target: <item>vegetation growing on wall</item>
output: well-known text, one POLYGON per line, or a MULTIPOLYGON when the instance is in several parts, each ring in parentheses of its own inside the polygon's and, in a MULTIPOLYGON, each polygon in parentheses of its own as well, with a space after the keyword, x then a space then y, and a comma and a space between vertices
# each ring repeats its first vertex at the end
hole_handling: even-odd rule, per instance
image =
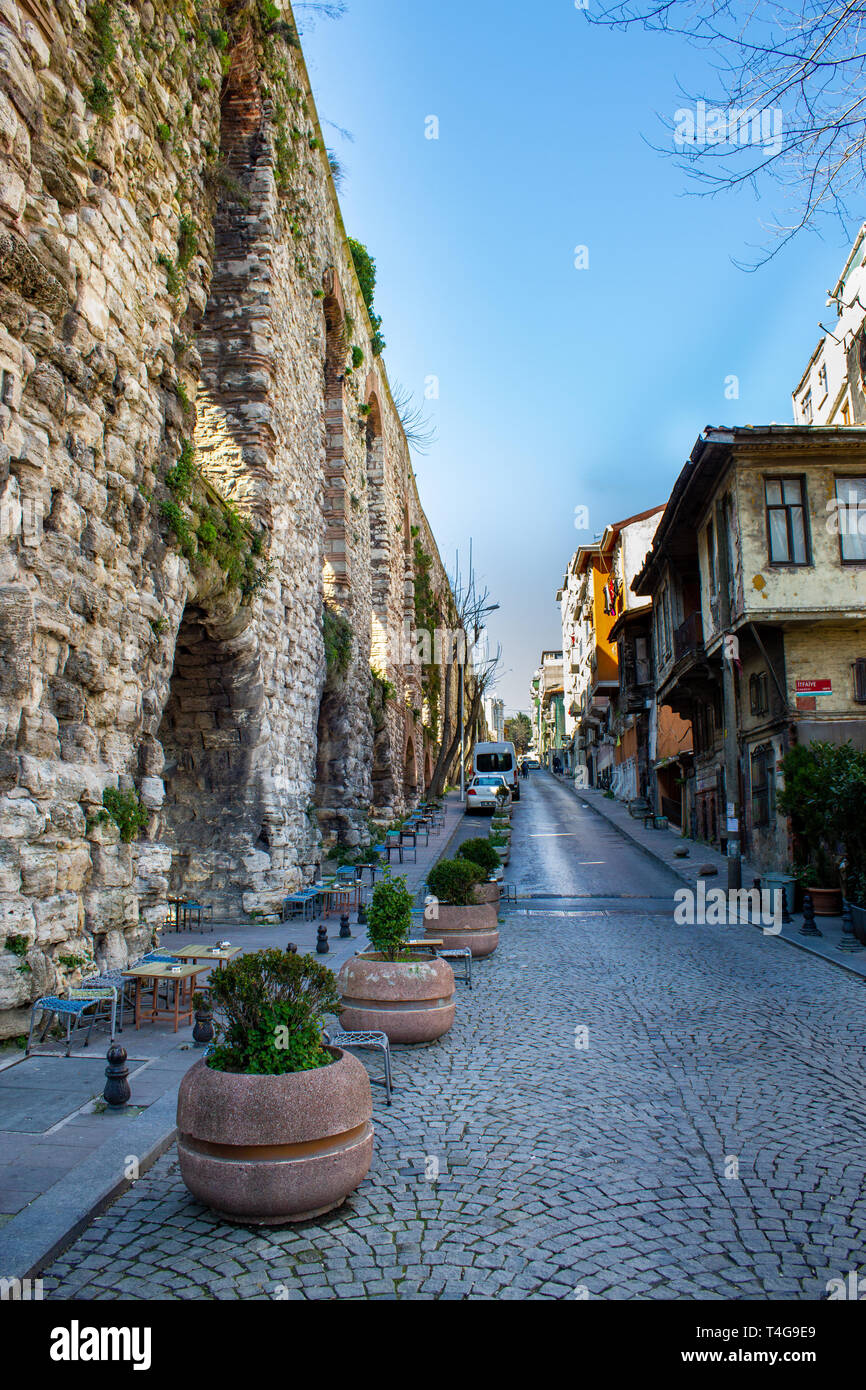
POLYGON ((381 333, 381 317, 375 313, 373 306, 376 281, 376 263, 365 246, 351 236, 348 241, 360 287, 373 331, 371 342, 371 349, 374 356, 380 356, 386 345, 381 333))
POLYGON ((386 676, 375 668, 371 666, 370 670, 371 682, 368 704, 373 722, 374 730, 378 732, 385 725, 385 705, 396 697, 396 687, 386 676))
POLYGON ((347 617, 333 604, 326 601, 323 608, 322 626, 328 679, 343 679, 348 671, 352 654, 352 627, 347 617))
MULTIPOLYGON (((425 550, 417 534, 413 543, 415 610, 416 630, 429 633, 432 645, 436 630, 441 626, 442 618, 439 601, 431 582, 432 558, 425 550)), ((422 688, 428 710, 428 729, 434 737, 438 734, 441 688, 441 671, 437 663, 433 662, 424 666, 422 676, 422 688)))
POLYGON ((270 564, 263 559, 264 544, 261 536, 252 533, 233 505, 204 480, 195 463, 195 450, 190 440, 184 438, 177 463, 165 473, 164 480, 173 497, 160 500, 159 511, 187 560, 194 566, 215 562, 224 573, 229 586, 238 588, 244 597, 251 597, 264 585, 270 571, 270 564))

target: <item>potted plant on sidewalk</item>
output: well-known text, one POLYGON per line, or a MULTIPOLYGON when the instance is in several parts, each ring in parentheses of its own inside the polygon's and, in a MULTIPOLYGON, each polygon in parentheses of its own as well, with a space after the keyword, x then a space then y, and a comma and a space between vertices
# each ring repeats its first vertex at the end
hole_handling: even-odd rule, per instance
POLYGON ((334 974, 314 958, 271 949, 244 955, 212 972, 210 992, 218 1033, 217 1045, 182 1077, 177 1102, 178 1153, 183 1181, 194 1196, 233 1223, 273 1225, 310 1219, 341 1204, 366 1176, 373 1149, 371 1092, 365 1068, 353 1055, 322 1043, 323 1016, 341 1011, 334 974))
POLYGON ((413 898, 403 877, 387 877, 375 887, 367 911, 367 931, 372 950, 362 952, 344 963, 337 977, 342 1007, 341 1024, 345 1029, 385 1032, 394 1043, 432 1042, 449 1030, 455 1017, 454 974, 446 960, 423 957, 409 947, 413 898))
POLYGON ((863 804, 866 797, 866 754, 849 744, 837 745, 824 742, 814 742, 791 748, 780 764, 785 783, 778 799, 779 808, 789 815, 799 857, 810 867, 803 887, 811 896, 816 915, 836 915, 842 911, 840 864, 843 859, 853 866, 863 861, 864 851, 863 804))
POLYGON ((425 909, 425 931, 428 938, 441 938, 447 947, 470 947, 473 958, 491 955, 499 943, 497 903, 479 902, 476 893, 486 877, 485 869, 465 858, 452 860, 440 860, 428 874, 428 886, 431 896, 425 909))
POLYGON ((501 892, 500 884, 493 876, 497 874, 501 875, 502 868, 499 854, 488 838, 479 837, 466 840, 457 849, 456 858, 468 861, 479 866, 483 871, 488 881, 476 883, 474 901, 478 903, 488 902, 498 904, 501 892))

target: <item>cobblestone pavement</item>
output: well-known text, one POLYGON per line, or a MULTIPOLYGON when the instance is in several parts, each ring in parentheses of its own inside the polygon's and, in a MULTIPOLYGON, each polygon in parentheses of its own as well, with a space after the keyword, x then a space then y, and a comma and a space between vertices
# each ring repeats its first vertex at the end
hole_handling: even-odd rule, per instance
POLYGON ((510 915, 496 956, 477 964, 474 993, 461 986, 457 1021, 449 1036, 429 1048, 395 1050, 397 1091, 390 1111, 375 1093, 376 1152, 370 1176, 339 1212, 304 1226, 258 1232, 222 1224, 185 1193, 172 1150, 45 1272, 46 1297, 100 1299, 445 1298, 824 1298, 827 1280, 866 1267, 866 1171, 863 983, 748 927, 676 927, 670 915, 613 912, 510 915))

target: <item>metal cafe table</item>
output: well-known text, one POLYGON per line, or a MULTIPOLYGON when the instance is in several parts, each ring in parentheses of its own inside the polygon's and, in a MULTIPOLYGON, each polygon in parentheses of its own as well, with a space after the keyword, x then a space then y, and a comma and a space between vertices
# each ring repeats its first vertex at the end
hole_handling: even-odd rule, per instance
POLYGON ((135 1000, 135 1025, 138 1030, 142 1021, 149 1022, 172 1019, 176 1033, 181 1022, 191 1025, 193 1012, 192 998, 196 987, 196 977, 204 967, 193 963, 173 966, 168 961, 156 962, 136 966, 122 972, 124 977, 136 981, 135 1000), (166 982, 174 985, 173 996, 165 1005, 160 998, 160 986, 166 982), (151 988, 151 999, 149 1011, 143 1004, 143 991, 148 983, 151 988))

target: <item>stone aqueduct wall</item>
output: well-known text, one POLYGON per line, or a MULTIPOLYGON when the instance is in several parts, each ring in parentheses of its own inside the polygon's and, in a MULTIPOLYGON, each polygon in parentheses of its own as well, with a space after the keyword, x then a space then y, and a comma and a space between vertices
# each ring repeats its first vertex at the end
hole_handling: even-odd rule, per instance
POLYGON ((85 955, 113 966, 146 949, 173 885, 252 909, 269 907, 321 862, 323 834, 357 842, 371 803, 384 816, 400 812, 422 784, 432 751, 419 669, 400 661, 400 635, 414 626, 413 540, 432 557, 431 581, 446 600, 450 589, 419 502, 407 447, 352 263, 303 61, 285 6, 281 24, 262 3, 85 4, 85 0, 0 0, 0 939, 0 1037, 22 1031, 30 999, 76 980, 85 955), (102 810, 104 788, 136 790, 149 813, 148 825, 128 844, 102 810), (352 623, 348 670, 327 672, 322 633, 325 598, 352 623), (393 683, 391 698, 371 701, 370 662, 393 683))

